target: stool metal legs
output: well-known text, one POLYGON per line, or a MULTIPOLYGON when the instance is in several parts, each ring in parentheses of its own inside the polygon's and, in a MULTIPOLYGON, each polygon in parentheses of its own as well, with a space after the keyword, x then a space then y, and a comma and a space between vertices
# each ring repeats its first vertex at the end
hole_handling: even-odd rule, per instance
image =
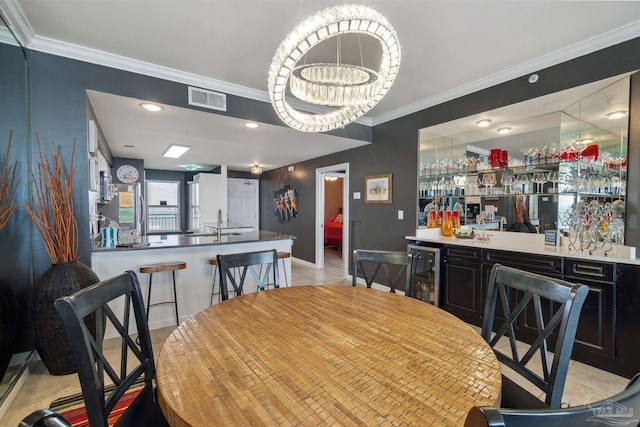
POLYGON ((177 301, 176 281, 175 276, 175 272, 173 269, 172 274, 174 297, 173 301, 165 301, 152 304, 150 303, 151 299, 152 285, 152 279, 153 273, 149 273, 149 285, 147 299, 147 309, 146 316, 147 322, 148 324, 149 314, 151 307, 166 304, 173 304, 175 309, 176 323, 179 326, 179 317, 177 301))
POLYGON ((287 276, 285 261, 285 259, 283 258, 281 258, 282 264, 282 269, 284 274, 285 282, 285 286, 288 287, 290 286, 289 283, 287 276))

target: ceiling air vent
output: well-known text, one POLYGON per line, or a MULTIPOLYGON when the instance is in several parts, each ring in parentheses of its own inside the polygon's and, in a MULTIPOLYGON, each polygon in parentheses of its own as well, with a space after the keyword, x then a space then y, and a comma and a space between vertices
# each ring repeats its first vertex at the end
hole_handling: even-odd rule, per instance
POLYGON ((189 105, 192 105, 217 110, 226 111, 226 94, 193 87, 189 87, 189 105))

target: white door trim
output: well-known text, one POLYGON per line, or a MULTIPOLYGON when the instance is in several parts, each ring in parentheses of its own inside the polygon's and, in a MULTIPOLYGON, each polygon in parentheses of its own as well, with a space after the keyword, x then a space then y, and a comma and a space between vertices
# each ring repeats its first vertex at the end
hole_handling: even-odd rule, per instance
POLYGON ((348 262, 349 258, 348 254, 349 242, 349 227, 350 223, 349 218, 349 163, 343 163, 316 169, 316 261, 315 259, 316 269, 324 269, 324 205, 325 201, 324 182, 325 175, 341 176, 343 179, 343 236, 342 240, 343 270, 345 277, 348 273, 348 262), (344 171, 344 174, 338 173, 344 171))

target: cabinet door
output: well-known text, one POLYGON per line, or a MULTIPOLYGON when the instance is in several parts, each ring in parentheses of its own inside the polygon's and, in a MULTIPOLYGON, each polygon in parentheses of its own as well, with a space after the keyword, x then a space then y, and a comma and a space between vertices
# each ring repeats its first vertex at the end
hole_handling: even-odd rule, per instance
POLYGON ((473 262, 464 262, 458 263, 447 258, 443 264, 444 270, 444 282, 443 308, 464 321, 480 326, 481 320, 483 303, 482 294, 482 264, 473 262))
POLYGON ((613 308, 613 303, 615 295, 615 283, 604 283, 592 282, 566 277, 566 281, 573 281, 582 283, 589 286, 589 292, 582 308, 574 345, 574 353, 585 351, 590 353, 594 353, 613 358, 615 356, 614 347, 615 314, 613 308))
POLYGON ((584 352, 596 354, 611 358, 615 357, 615 348, 614 344, 616 307, 615 300, 616 291, 615 274, 615 264, 602 262, 568 259, 565 264, 565 280, 575 283, 580 283, 589 286, 589 292, 582 308, 573 352, 580 355, 584 352))
POLYGON ((625 265, 617 264, 618 272, 616 284, 618 293, 617 298, 616 334, 615 338, 616 356, 624 365, 624 370, 623 374, 629 377, 640 371, 640 359, 637 354, 640 354, 640 319, 640 285, 640 266, 636 265, 625 265))

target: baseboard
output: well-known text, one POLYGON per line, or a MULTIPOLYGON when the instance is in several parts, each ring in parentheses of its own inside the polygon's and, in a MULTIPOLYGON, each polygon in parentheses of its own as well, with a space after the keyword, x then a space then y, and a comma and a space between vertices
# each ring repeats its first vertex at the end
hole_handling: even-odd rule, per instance
MULTIPOLYGON (((30 374, 30 369, 29 365, 34 361, 39 360, 39 356, 34 350, 26 359, 23 367, 18 374, 18 378, 14 384, 10 386, 11 388, 8 394, 0 406, 0 419, 2 419, 17 396, 21 390, 30 374)), ((23 414, 26 416, 29 414, 23 414)))

